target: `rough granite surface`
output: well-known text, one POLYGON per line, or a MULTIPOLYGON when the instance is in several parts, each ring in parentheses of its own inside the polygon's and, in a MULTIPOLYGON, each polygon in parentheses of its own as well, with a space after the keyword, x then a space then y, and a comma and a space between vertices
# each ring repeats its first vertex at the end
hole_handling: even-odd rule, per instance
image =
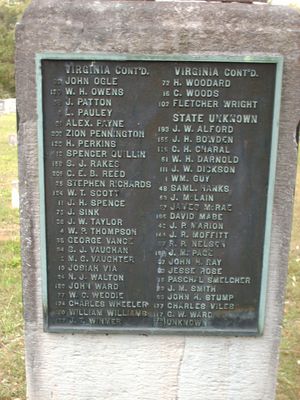
POLYGON ((276 371, 287 266, 296 160, 295 135, 300 116, 300 14, 287 8, 258 5, 187 2, 116 1, 72 0, 33 0, 17 30, 16 72, 17 82, 17 107, 19 115, 19 163, 21 206, 22 246, 25 312, 27 388, 28 400, 242 400, 271 400, 275 399, 276 371), (263 336, 255 338, 170 336, 53 334, 43 332, 39 239, 39 207, 36 88, 35 79, 35 53, 48 52, 90 52, 142 54, 249 55, 284 55, 284 73, 280 122, 280 131, 272 231, 265 331, 263 336))

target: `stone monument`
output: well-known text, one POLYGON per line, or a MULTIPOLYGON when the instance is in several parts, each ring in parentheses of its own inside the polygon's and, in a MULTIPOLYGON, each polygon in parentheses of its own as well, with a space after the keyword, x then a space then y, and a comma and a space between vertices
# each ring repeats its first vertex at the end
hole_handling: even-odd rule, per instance
POLYGON ((77 1, 33 0, 17 29, 17 106, 19 118, 20 192, 28 398, 32 400, 63 399, 91 399, 272 400, 275 395, 276 373, 287 264, 296 160, 296 129, 299 121, 300 87, 299 51, 300 41, 299 14, 286 8, 259 4, 144 1, 77 1))

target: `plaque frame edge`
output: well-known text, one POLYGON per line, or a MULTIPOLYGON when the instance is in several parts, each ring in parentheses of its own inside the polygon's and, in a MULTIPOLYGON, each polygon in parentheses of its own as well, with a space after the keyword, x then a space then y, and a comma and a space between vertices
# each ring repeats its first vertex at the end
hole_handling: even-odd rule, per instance
POLYGON ((272 214, 275 188, 278 143, 280 119, 281 93, 282 86, 284 57, 279 53, 259 54, 247 54, 235 55, 231 53, 198 55, 194 54, 154 54, 98 53, 50 52, 41 52, 35 54, 35 69, 37 104, 38 169, 39 205, 40 268, 41 274, 43 321, 43 331, 49 333, 69 333, 110 334, 114 333, 123 334, 139 334, 149 336, 154 334, 171 335, 176 334, 183 335, 216 336, 220 337, 233 336, 262 336, 264 331, 264 324, 266 316, 267 291, 271 244, 272 214), (257 330, 232 330, 214 329, 210 330, 200 329, 140 328, 116 328, 98 327, 94 328, 80 327, 74 327, 50 326, 48 316, 48 294, 47 271, 46 228, 44 162, 43 115, 42 60, 55 60, 62 61, 71 59, 78 60, 136 61, 173 61, 208 62, 263 63, 276 65, 274 88, 272 128, 270 150, 267 199, 266 204, 266 216, 264 224, 265 229, 263 251, 257 325, 257 330))

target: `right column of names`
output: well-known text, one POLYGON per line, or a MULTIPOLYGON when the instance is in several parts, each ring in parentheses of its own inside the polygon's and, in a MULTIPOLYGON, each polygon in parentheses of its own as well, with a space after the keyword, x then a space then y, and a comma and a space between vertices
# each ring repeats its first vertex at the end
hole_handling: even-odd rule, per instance
MULTIPOLYGON (((237 95, 244 92, 239 86, 243 82, 258 82, 261 78, 255 68, 197 67, 182 67, 174 65, 173 76, 163 77, 161 85, 161 100, 158 106, 166 110, 169 116, 168 123, 157 128, 157 148, 160 158, 159 174, 160 178, 159 194, 160 208, 157 214, 157 230, 158 248, 156 252, 157 266, 157 276, 155 312, 155 323, 157 327, 182 328, 218 326, 218 322, 226 315, 243 313, 240 294, 252 284, 252 277, 243 270, 243 266, 233 266, 229 263, 234 257, 233 244, 237 233, 238 224, 232 225, 232 214, 236 222, 241 209, 240 183, 245 178, 244 173, 240 174, 241 156, 247 147, 247 136, 252 128, 254 134, 259 124, 259 112, 260 100, 255 91, 237 95), (233 258, 226 258, 229 245, 233 258)), ((253 314, 255 309, 245 310, 253 314)))

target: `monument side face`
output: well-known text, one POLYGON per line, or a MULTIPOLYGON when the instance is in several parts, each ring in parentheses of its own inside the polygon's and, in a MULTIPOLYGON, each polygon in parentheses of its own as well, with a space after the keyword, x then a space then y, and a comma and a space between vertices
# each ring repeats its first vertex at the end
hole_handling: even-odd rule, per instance
MULTIPOLYGON (((264 5, 88 1, 83 5, 82 2, 33 1, 17 29, 17 109, 19 115, 19 162, 21 229, 22 229, 23 289, 24 291, 25 336, 28 399, 171 399, 238 400, 268 400, 275 398, 276 371, 286 275, 297 152, 295 134, 300 114, 300 89, 299 44, 300 43, 299 14, 285 8, 264 5), (94 175, 82 179, 77 175, 87 173, 92 165, 86 166, 84 157, 80 165, 71 166, 70 175, 76 171, 76 178, 62 181, 60 153, 64 163, 64 153, 61 153, 62 139, 60 137, 61 126, 55 126, 55 121, 61 121, 60 112, 63 112, 64 133, 68 128, 74 135, 63 152, 78 150, 90 152, 100 149, 103 152, 92 159, 93 165, 112 150, 105 149, 105 143, 112 149, 117 139, 91 138, 93 126, 78 126, 99 121, 99 132, 110 126, 101 127, 104 121, 113 120, 103 113, 109 113, 110 102, 120 102, 113 112, 120 112, 115 129, 123 132, 123 159, 112 159, 110 169, 114 170, 119 162, 131 179, 143 164, 146 172, 156 167, 144 161, 141 147, 133 145, 129 154, 128 147, 135 139, 129 138, 129 127, 122 127, 122 121, 134 121, 130 129, 143 138, 147 130, 138 130, 136 122, 142 119, 145 125, 157 130, 155 138, 164 141, 167 136, 159 136, 152 110, 162 73, 168 64, 190 68, 190 63, 196 61, 199 75, 199 68, 210 68, 210 75, 198 89, 209 91, 208 79, 216 80, 215 95, 195 112, 190 109, 191 103, 176 103, 176 113, 172 111, 173 129, 175 130, 175 122, 189 124, 192 122, 205 129, 202 118, 217 114, 223 119, 219 125, 228 127, 225 136, 230 139, 229 127, 245 114, 242 103, 224 117, 225 112, 204 110, 211 106, 219 109, 225 100, 218 94, 226 90, 227 95, 230 89, 220 87, 220 63, 228 62, 233 75, 243 61, 243 70, 253 70, 253 63, 264 65, 275 59, 277 71, 283 59, 283 79, 280 99, 273 97, 273 132, 279 123, 278 149, 272 159, 274 174, 274 196, 272 193, 269 246, 267 246, 267 276, 258 279, 262 287, 258 293, 262 306, 266 304, 265 318, 261 309, 260 335, 256 337, 242 337, 244 327, 247 335, 254 327, 238 321, 228 309, 211 316, 202 313, 198 320, 205 320, 204 326, 191 336, 193 329, 185 331, 180 328, 172 333, 172 329, 162 335, 158 328, 160 315, 156 310, 151 324, 146 317, 152 312, 146 308, 151 303, 151 292, 144 303, 131 300, 131 315, 126 308, 122 315, 130 318, 125 322, 119 315, 114 319, 99 319, 98 331, 88 326, 81 307, 78 308, 76 319, 65 319, 64 295, 77 290, 84 291, 86 298, 80 301, 90 301, 95 291, 88 292, 93 282, 84 282, 89 272, 83 270, 80 275, 69 259, 68 272, 73 272, 73 283, 67 282, 68 288, 60 286, 64 284, 64 269, 58 278, 51 279, 51 265, 58 269, 62 266, 55 258, 67 239, 80 241, 78 243, 69 243, 71 256, 72 248, 83 253, 92 247, 100 253, 103 243, 87 244, 87 240, 97 240, 97 235, 87 235, 85 229, 93 229, 91 217, 95 222, 98 216, 95 210, 93 216, 87 215, 89 209, 81 198, 80 209, 73 208, 77 219, 78 214, 90 222, 84 227, 75 224, 75 231, 64 237, 69 221, 72 228, 73 203, 71 193, 60 198, 60 181, 65 189, 84 181, 94 187, 84 190, 90 194, 98 182, 94 175), (105 97, 86 96, 96 90, 95 69, 84 72, 84 65, 103 66, 103 58, 107 61, 108 71, 102 70, 100 76, 106 81, 97 84, 106 89, 105 97), (145 316, 139 332, 113 333, 112 323, 130 325, 131 329, 139 325, 133 317, 145 316), (63 76, 63 92, 70 89, 68 98, 63 98, 62 104, 58 95, 61 86, 51 86, 53 82, 60 83, 63 76), (89 98, 101 98, 107 102, 105 107, 82 103, 89 98), (62 206, 57 213, 68 213, 68 219, 53 214, 52 203, 58 201, 62 206), (239 337, 234 335, 234 329, 224 329, 225 321, 232 317, 230 324, 237 324, 239 337), (64 69, 76 68, 68 84, 68 77, 62 75, 60 64, 64 69), (110 72, 117 71, 116 65, 126 67, 128 72, 117 76, 110 72), (147 87, 142 74, 150 71, 154 77, 147 87), (141 67, 130 82, 129 67, 141 67), (148 108, 143 109, 143 118, 138 108, 147 96, 148 108), (57 133, 47 146, 45 132, 57 133), (136 94, 143 86, 148 94, 139 98, 136 94), (119 79, 115 97, 112 94, 114 79, 119 79), (43 185, 41 182, 41 166, 46 170, 43 185), (75 240, 76 229, 84 228, 75 240), (216 335, 218 324, 220 324, 221 336, 216 335), (104 110, 98 117, 91 114, 104 110), (51 300, 51 294, 62 297, 51 300), (109 333, 100 333, 103 326, 109 333), (72 99, 72 89, 78 94, 72 99), (41 202, 41 192, 47 199, 41 202), (82 320, 83 329, 77 329, 82 320), (125 92, 127 101, 121 100, 125 92)), ((169 310, 170 322, 194 324, 196 320, 179 316, 192 315, 192 307, 207 307, 217 303, 190 302, 192 286, 182 286, 186 302, 179 302, 174 295, 169 310), (183 311, 175 308, 183 304, 183 311)), ((131 217, 122 211, 122 204, 126 204, 126 197, 118 199, 118 210, 116 206, 111 213, 105 209, 105 223, 118 224, 131 232, 133 247, 138 243, 135 255, 143 244, 143 238, 135 238, 135 231, 125 224, 131 217)), ((133 197, 135 220, 144 217, 144 211, 151 210, 144 225, 151 227, 155 222, 155 230, 160 222, 160 230, 155 232, 164 235, 164 221, 154 221, 152 217, 152 196, 156 189, 154 187, 142 199, 133 197), (139 214, 139 201, 144 208, 139 214)), ((171 279, 169 275, 154 277, 151 274, 136 278, 140 290, 148 291, 141 283, 147 278, 151 288, 151 283, 164 283, 162 279, 171 279)), ((271 79, 267 85, 267 74, 261 82, 266 93, 268 90, 278 95, 281 88, 280 79, 271 79)), ((243 187, 255 187, 259 177, 250 175, 254 182, 229 182, 235 194, 239 183, 243 187)), ((183 272, 178 270, 178 275, 196 279, 187 255, 183 272)), ((185 219, 179 220, 192 226, 198 191, 185 219)), ((126 244, 122 238, 124 263, 131 259, 129 238, 126 244)), ((122 287, 123 277, 112 269, 110 279, 117 279, 110 283, 122 287)), ((232 244, 227 248, 224 240, 223 263, 228 252, 234 255, 240 253, 232 244)), ((116 176, 103 178, 99 183, 107 189, 108 182, 116 182, 116 176)), ((254 315, 252 320, 258 322, 258 318, 239 303, 243 316, 254 315)), ((196 79, 193 75, 187 76, 187 68, 180 76, 183 83, 186 79, 196 79)), ((156 160, 151 140, 146 153, 156 160)), ((179 190, 196 191, 185 181, 179 190)), ((259 92, 259 85, 248 96, 265 96, 259 92)), ((136 287, 124 286, 125 293, 135 293, 136 287)), ((170 291, 180 289, 175 280, 168 287, 170 291)), ((239 148, 238 158, 248 153, 246 147, 239 148)), ((164 122, 168 116, 163 105, 160 111, 164 122)), ((169 307, 156 296, 154 304, 169 307)), ((200 141, 204 137, 212 138, 204 132, 197 132, 200 141)), ((98 274, 97 285, 103 284, 103 274, 98 274)), ((95 198, 89 198, 89 202, 102 198, 103 190, 95 198)), ((264 115, 258 114, 260 120, 267 120, 267 108, 264 115)), ((146 243, 150 248, 152 244, 145 230, 146 243)), ((240 227, 232 224, 229 235, 240 227)), ((261 136, 269 128, 261 124, 261 136)), ((168 143, 159 148, 168 153, 168 143)), ((247 257, 237 256, 247 266, 247 257)), ((187 135, 187 146, 195 138, 187 135)), ((166 203, 171 208, 181 207, 174 203, 166 203)), ((179 155, 186 156, 178 143, 179 155)), ((249 115, 255 115, 255 102, 249 115)), ((262 141, 268 150, 268 137, 262 141)), ((161 200, 170 198, 163 191, 161 200)), ((246 133, 250 147, 251 132, 246 133)), ((242 78, 246 85, 251 76, 242 78)), ((79 197, 81 187, 74 188, 79 197)), ((182 246, 190 240, 183 237, 182 246)), ((253 307, 258 303, 253 294, 253 307)), ((228 165, 233 162, 230 158, 225 158, 228 165)), ((241 100, 236 91, 234 100, 241 100)), ((161 127, 171 126, 169 120, 161 127)), ((181 209, 175 210, 180 218, 181 209)), ((130 265, 125 267, 134 274, 130 265)), ((174 104, 177 86, 172 99, 174 104)), ((80 152, 73 160, 80 159, 80 152)), ((210 151, 202 145, 202 151, 210 151)), ((102 304, 110 304, 106 298, 102 304)), ((232 75, 227 81, 234 82, 232 75)), ((167 230, 167 235, 176 235, 167 230)), ((106 286, 107 293, 113 292, 106 286)), ((224 222, 219 222, 219 230, 224 222)), ((172 250, 167 257, 172 257, 172 250)), ((236 310, 237 304, 231 305, 236 310)))

